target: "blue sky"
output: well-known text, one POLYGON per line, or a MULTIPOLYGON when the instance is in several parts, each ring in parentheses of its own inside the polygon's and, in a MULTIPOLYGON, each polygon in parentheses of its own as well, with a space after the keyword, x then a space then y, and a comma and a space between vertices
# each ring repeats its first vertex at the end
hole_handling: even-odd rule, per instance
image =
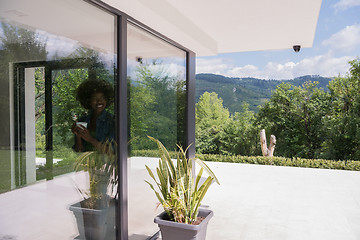
POLYGON ((348 61, 360 57, 360 0, 323 0, 318 21, 314 40, 312 48, 302 48, 300 52, 296 53, 291 49, 279 50, 220 54, 216 56, 197 58, 197 73, 212 73, 232 77, 254 77, 264 79, 290 79, 305 75, 318 75, 326 77, 343 76, 347 73, 349 66, 348 61))

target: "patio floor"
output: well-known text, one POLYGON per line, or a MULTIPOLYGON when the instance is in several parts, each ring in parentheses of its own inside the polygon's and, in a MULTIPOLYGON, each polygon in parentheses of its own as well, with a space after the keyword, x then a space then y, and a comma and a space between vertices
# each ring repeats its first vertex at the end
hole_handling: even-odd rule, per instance
POLYGON ((213 170, 222 185, 213 184, 204 200, 204 204, 208 204, 214 212, 214 216, 208 226, 207 240, 216 240, 220 239, 233 240, 305 240, 317 240, 321 239, 332 240, 351 240, 360 239, 360 172, 348 171, 269 166, 252 165, 231 163, 221 163, 209 162, 208 164, 213 170))
MULTIPOLYGON (((253 165, 229 163, 207 162, 220 181, 221 185, 213 184, 202 203, 214 211, 214 216, 208 225, 207 240, 295 240, 341 239, 351 240, 360 239, 360 172, 253 165)), ((74 180, 79 186, 86 181, 85 173, 71 173, 46 182, 42 182, 6 193, 0 195, 0 239, 10 239, 14 240, 51 239, 55 240, 74 239, 77 235, 76 224, 72 214, 67 207, 81 198, 74 187, 74 180)), ((129 176, 129 232, 131 240, 142 240, 156 231, 157 227, 153 222, 153 218, 161 209, 155 210, 156 200, 153 193, 143 180, 148 178, 144 165, 155 167, 157 158, 131 158, 129 176)))

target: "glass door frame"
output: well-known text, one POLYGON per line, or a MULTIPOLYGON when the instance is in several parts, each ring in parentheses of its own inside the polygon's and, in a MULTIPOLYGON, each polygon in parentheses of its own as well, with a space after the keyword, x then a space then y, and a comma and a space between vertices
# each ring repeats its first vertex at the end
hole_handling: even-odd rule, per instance
MULTIPOLYGON (((192 144, 187 153, 189 158, 195 157, 195 60, 196 56, 194 52, 187 48, 172 40, 123 12, 99 0, 83 0, 116 16, 115 31, 115 46, 117 58, 115 80, 115 109, 117 136, 117 159, 119 170, 119 182, 118 187, 119 199, 119 203, 116 214, 116 224, 117 228, 116 235, 116 240, 127 240, 128 238, 128 160, 128 111, 127 107, 128 103, 127 88, 127 24, 130 22, 138 26, 146 31, 180 49, 186 52, 186 145, 192 144)), ((157 239, 156 234, 148 239, 157 239)))
MULTIPOLYGON (((14 124, 14 150, 16 151, 15 158, 15 186, 21 186, 26 184, 26 136, 25 102, 25 69, 32 68, 44 68, 45 100, 45 140, 46 162, 45 166, 51 170, 53 162, 52 149, 53 151, 53 136, 52 101, 52 71, 57 70, 61 70, 83 68, 88 68, 89 75, 94 73, 93 69, 95 65, 93 59, 89 58, 78 58, 74 59, 70 59, 47 61, 37 61, 13 63, 12 66, 14 83, 13 87, 14 99, 14 120, 16 124, 14 124)), ((53 178, 52 174, 50 174, 46 177, 47 181, 53 178)))

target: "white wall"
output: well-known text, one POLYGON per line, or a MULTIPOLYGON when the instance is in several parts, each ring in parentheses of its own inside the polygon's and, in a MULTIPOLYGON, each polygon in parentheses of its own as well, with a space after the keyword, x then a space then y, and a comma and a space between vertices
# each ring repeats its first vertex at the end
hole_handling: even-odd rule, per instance
POLYGON ((25 71, 25 125, 26 147, 26 183, 29 184, 36 182, 36 161, 35 163, 36 155, 36 150, 35 127, 35 68, 26 68, 25 71))

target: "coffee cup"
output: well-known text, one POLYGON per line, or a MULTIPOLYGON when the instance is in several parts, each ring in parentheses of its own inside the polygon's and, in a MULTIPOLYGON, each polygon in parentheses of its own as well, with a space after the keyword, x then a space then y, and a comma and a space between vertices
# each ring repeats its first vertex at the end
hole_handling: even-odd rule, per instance
POLYGON ((86 122, 77 122, 76 125, 80 127, 87 128, 87 124, 89 123, 86 122))

